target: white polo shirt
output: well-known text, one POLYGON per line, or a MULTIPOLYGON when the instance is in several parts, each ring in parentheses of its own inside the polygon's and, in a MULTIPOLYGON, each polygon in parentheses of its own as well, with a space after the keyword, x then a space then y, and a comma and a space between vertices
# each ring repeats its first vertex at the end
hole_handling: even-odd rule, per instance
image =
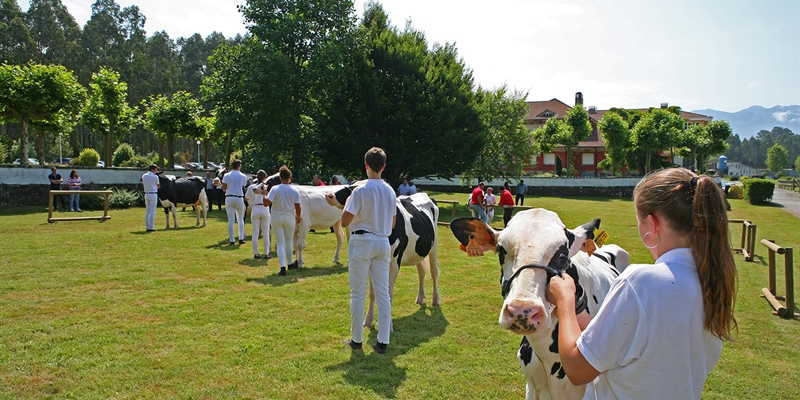
POLYGON ((158 191, 159 177, 151 171, 149 171, 141 176, 142 181, 145 194, 155 193, 158 191))
POLYGON ((396 197, 394 191, 386 182, 381 179, 368 179, 365 185, 357 187, 350 196, 345 206, 344 210, 354 215, 353 221, 349 224, 351 231, 364 230, 379 236, 389 237, 392 230, 392 224, 393 218, 396 214, 396 197))
POLYGON ((300 195, 298 190, 293 185, 281 183, 280 185, 271 188, 267 196, 267 199, 272 202, 272 214, 293 214, 295 209, 295 204, 300 204, 300 195))
POLYGON ((247 177, 242 173, 238 170, 233 170, 223 176, 222 183, 227 184, 226 192, 226 196, 236 196, 243 197, 244 195, 243 189, 246 185, 247 181, 247 177))

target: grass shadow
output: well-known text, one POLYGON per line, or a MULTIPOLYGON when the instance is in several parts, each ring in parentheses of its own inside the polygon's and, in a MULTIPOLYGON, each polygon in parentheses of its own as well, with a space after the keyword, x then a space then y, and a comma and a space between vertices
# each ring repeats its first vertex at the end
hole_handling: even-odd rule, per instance
POLYGON ((325 371, 342 371, 344 380, 351 385, 363 387, 382 397, 389 398, 396 398, 398 388, 407 380, 407 369, 396 365, 395 358, 404 355, 412 350, 429 341, 444 334, 449 323, 442 312, 440 307, 428 307, 422 304, 415 313, 399 318, 393 319, 393 325, 395 332, 392 333, 388 353, 384 355, 379 354, 369 349, 370 343, 377 342, 377 330, 371 329, 369 334, 365 336, 364 343, 365 351, 351 351, 345 344, 341 345, 344 350, 352 352, 349 360, 340 364, 327 366, 325 371), (381 371, 380 375, 374 372, 381 371))
MULTIPOLYGON (((259 284, 277 287, 286 285, 296 283, 302 278, 312 278, 347 273, 347 267, 339 263, 327 267, 315 268, 303 267, 305 268, 289 270, 286 276, 279 275, 279 267, 276 256, 272 258, 273 265, 267 265, 268 268, 274 267, 272 271, 266 276, 259 278, 247 278, 245 282, 254 282, 259 284)), ((264 266, 263 260, 257 260, 253 259, 248 261, 258 261, 261 263, 255 266, 264 266)), ((245 262, 239 262, 243 265, 250 265, 245 262)))

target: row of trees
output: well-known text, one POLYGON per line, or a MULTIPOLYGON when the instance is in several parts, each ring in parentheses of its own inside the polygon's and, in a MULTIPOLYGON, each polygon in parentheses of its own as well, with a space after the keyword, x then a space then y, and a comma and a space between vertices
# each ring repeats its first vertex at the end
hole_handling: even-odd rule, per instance
POLYGON ((788 153, 790 161, 793 161, 796 157, 800 156, 800 135, 793 133, 789 128, 775 127, 771 131, 763 130, 759 131, 755 136, 741 140, 738 134, 733 136, 727 140, 729 148, 726 152, 726 156, 731 160, 739 161, 748 165, 765 165, 768 149, 772 148, 775 144, 780 144, 788 153))

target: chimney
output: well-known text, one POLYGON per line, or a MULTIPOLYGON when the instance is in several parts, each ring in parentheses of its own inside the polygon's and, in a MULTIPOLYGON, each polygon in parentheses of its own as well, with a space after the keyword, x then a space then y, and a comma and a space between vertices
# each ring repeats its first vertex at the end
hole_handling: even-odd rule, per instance
POLYGON ((588 113, 591 114, 596 114, 596 106, 589 106, 588 109, 588 113))
POLYGON ((577 92, 575 95, 575 105, 583 105, 583 97, 581 92, 577 92))
POLYGON ((660 106, 661 109, 667 109, 668 107, 668 103, 664 102, 665 103, 661 103, 660 106))

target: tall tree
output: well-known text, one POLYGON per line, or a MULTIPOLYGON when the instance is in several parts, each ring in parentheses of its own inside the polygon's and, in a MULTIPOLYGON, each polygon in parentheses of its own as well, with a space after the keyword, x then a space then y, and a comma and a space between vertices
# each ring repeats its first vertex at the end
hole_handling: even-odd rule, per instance
POLYGON ((205 123, 201 118, 202 109, 198 100, 192 97, 190 93, 183 91, 178 91, 170 98, 161 95, 153 96, 145 101, 144 124, 152 132, 165 138, 167 146, 167 157, 168 166, 174 165, 174 137, 201 137, 207 128, 205 123))
POLYGON ((348 36, 354 22, 353 2, 343 0, 250 0, 238 9, 243 15, 254 40, 264 47, 257 53, 246 53, 257 57, 256 61, 267 69, 247 71, 249 79, 253 82, 270 81, 265 85, 259 85, 248 88, 253 98, 266 99, 285 96, 281 107, 259 107, 244 110, 251 115, 252 123, 246 137, 251 149, 250 160, 261 165, 273 165, 277 162, 287 163, 301 179, 311 172, 317 142, 315 124, 311 117, 316 114, 316 103, 311 96, 312 89, 318 85, 324 85, 331 68, 331 64, 318 62, 316 58, 324 58, 325 52, 348 36), (254 146, 264 140, 266 134, 270 135, 270 141, 282 146, 254 146))
POLYGON ((606 161, 609 165, 612 175, 616 175, 625 162, 627 152, 630 145, 630 131, 627 124, 619 113, 608 111, 598 123, 598 127, 601 131, 602 138, 605 144, 606 152, 606 161))
POLYGON ((531 132, 524 126, 524 119, 529 109, 525 101, 528 93, 516 92, 509 92, 508 88, 504 85, 493 91, 483 89, 479 87, 476 94, 476 107, 483 123, 483 128, 486 132, 486 146, 476 156, 472 166, 462 174, 462 180, 490 180, 496 178, 516 178, 523 174, 523 167, 528 164, 534 152, 531 132))
POLYGON ((651 109, 642 119, 637 122, 632 131, 632 143, 634 147, 645 152, 645 172, 649 172, 651 168, 651 161, 653 153, 659 152, 670 148, 678 143, 680 132, 684 127, 684 122, 682 118, 674 113, 667 110, 659 109, 651 109))
POLYGON ((543 126, 537 129, 532 133, 534 140, 534 145, 537 153, 546 153, 551 151, 556 146, 563 143, 572 133, 572 127, 570 126, 563 120, 553 116, 548 119, 543 126))
POLYGON ((777 143, 768 149, 766 163, 769 170, 776 173, 781 171, 788 164, 789 160, 788 151, 781 145, 777 143))
POLYGON ((29 64, 22 66, 0 65, 0 118, 21 123, 20 152, 21 165, 27 165, 28 155, 28 125, 31 120, 52 121, 62 113, 75 113, 79 110, 86 95, 85 89, 79 84, 74 75, 62 66, 29 64))
POLYGON ((74 70, 77 66, 78 41, 81 35, 80 28, 61 0, 31 0, 29 9, 25 19, 32 38, 36 44, 36 53, 34 57, 34 61, 41 64, 58 64, 74 70))
POLYGON ((705 135, 705 140, 701 141, 697 150, 698 159, 697 161, 700 168, 700 172, 705 172, 706 159, 721 154, 727 150, 728 146, 727 141, 730 137, 732 133, 730 126, 725 120, 717 120, 709 123, 704 129, 705 135))
POLYGON ((320 139, 319 151, 323 164, 345 173, 362 175, 363 154, 371 145, 385 148, 389 159, 383 175, 391 184, 399 183, 403 176, 430 176, 451 177, 466 171, 486 146, 486 132, 476 109, 472 73, 458 56, 455 47, 449 44, 435 45, 429 50, 423 34, 408 27, 402 32, 387 25, 388 19, 379 4, 371 3, 367 8, 356 42, 349 48, 344 43, 344 67, 334 74, 334 84, 322 86, 330 91, 317 95, 325 116, 319 119, 320 139), (342 153, 341 148, 353 150, 342 153))
POLYGON ((567 176, 572 176, 572 171, 573 159, 572 154, 573 148, 578 146, 578 144, 589 136, 593 130, 589 118, 588 113, 581 103, 567 111, 564 121, 571 127, 571 133, 562 139, 562 143, 566 149, 567 176))
POLYGON ((0 63, 17 64, 22 64, 31 60, 35 51, 36 44, 31 37, 30 32, 24 21, 25 14, 20 9, 15 0, 0 0, 0 63))
POLYGON ((127 102, 127 84, 120 81, 120 74, 106 67, 101 67, 100 71, 92 75, 92 82, 90 83, 91 93, 89 101, 82 114, 82 120, 83 124, 102 134, 104 139, 104 147, 103 156, 110 167, 114 148, 114 139, 122 133, 131 130, 138 121, 136 117, 137 109, 130 107, 127 102))
POLYGON ((79 77, 81 82, 88 85, 92 73, 99 71, 101 66, 106 66, 119 71, 121 62, 124 57, 124 38, 121 26, 122 19, 120 14, 121 10, 119 5, 113 0, 97 0, 92 6, 92 15, 85 25, 80 39, 81 51, 81 65, 79 77))

